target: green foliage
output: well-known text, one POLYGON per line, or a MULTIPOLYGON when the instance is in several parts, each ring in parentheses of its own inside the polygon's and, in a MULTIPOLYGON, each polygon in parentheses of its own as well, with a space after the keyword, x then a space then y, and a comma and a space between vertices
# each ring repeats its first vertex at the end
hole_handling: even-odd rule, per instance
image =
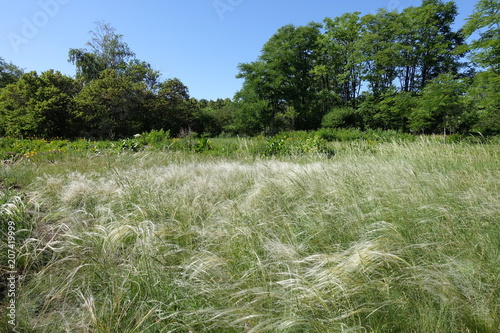
POLYGON ((359 128, 363 126, 362 121, 360 115, 358 111, 350 107, 343 107, 339 108, 334 108, 327 114, 323 118, 322 127, 333 128, 359 128))
POLYGON ((467 19, 463 29, 465 36, 469 37, 475 33, 479 32, 480 37, 468 45, 468 49, 472 51, 472 59, 480 65, 493 71, 499 74, 500 68, 500 40, 499 36, 500 18, 500 1, 496 0, 478 0, 475 6, 474 11, 467 19))
POLYGON ((398 43, 400 40, 400 14, 393 11, 390 12, 384 9, 380 9, 376 14, 368 14, 362 17, 364 29, 362 37, 361 50, 363 53, 365 64, 365 68, 364 78, 368 83, 373 96, 377 97, 386 92, 394 90, 394 83, 398 76, 398 62, 399 58, 398 43))
POLYGON ((326 121, 323 126, 332 127, 381 127, 387 129, 407 130, 410 110, 405 109, 408 100, 407 96, 420 93, 428 83, 443 73, 457 74, 463 65, 460 61, 464 53, 458 49, 465 43, 461 31, 453 31, 452 26, 457 14, 455 3, 429 0, 418 7, 408 7, 399 13, 381 10, 376 14, 362 15, 358 12, 345 14, 335 18, 326 18, 321 25, 313 23, 303 27, 285 26, 279 29, 264 46, 257 61, 240 65, 239 78, 245 79, 241 92, 237 95, 241 108, 240 114, 252 115, 266 135, 288 129, 313 130, 318 128, 322 120, 326 121), (363 121, 351 119, 355 112, 348 113, 345 108, 357 109, 366 97, 361 94, 363 85, 369 87, 375 100, 385 102, 370 108, 373 113, 363 121), (399 91, 394 90, 398 84, 399 91))
POLYGON ((189 94, 189 89, 177 77, 166 81, 161 84, 155 97, 152 101, 150 112, 150 121, 149 128, 158 130, 162 128, 167 130, 174 135, 179 135, 183 129, 191 128, 194 122, 194 112, 197 106, 192 104, 189 94))
POLYGON ((139 138, 132 138, 116 141, 93 141, 81 139, 71 141, 64 139, 50 139, 52 140, 34 138, 18 139, 8 137, 0 138, 0 160, 15 162, 22 161, 27 161, 35 163, 43 163, 47 162, 52 163, 64 161, 69 158, 88 155, 95 156, 105 152, 112 153, 128 150, 136 152, 144 148, 139 138))
POLYGON ((373 130, 369 129, 365 131, 362 131, 358 129, 348 129, 338 128, 334 129, 330 128, 325 128, 312 132, 315 134, 328 141, 346 142, 353 141, 366 141, 374 143, 377 142, 410 142, 415 141, 416 137, 408 133, 392 130, 379 130, 381 129, 373 130))
MULTIPOLYGON (((272 122, 269 113, 270 106, 268 102, 260 98, 258 94, 254 89, 253 84, 248 78, 244 84, 242 90, 236 93, 235 100, 237 106, 237 110, 233 127, 235 134, 254 135, 264 132, 270 132, 271 131, 269 127, 272 122)), ((258 81, 254 83, 258 85, 258 81)))
POLYGON ((354 107, 360 91, 362 73, 364 70, 364 64, 365 58, 362 51, 363 43, 363 27, 360 12, 347 13, 339 17, 333 18, 325 18, 324 23, 325 32, 319 39, 318 46, 320 65, 327 69, 326 73, 322 71, 319 72, 327 81, 323 88, 329 90, 333 93, 340 96, 345 105, 354 107))
POLYGON ((114 70, 106 70, 101 73, 99 80, 98 78, 85 85, 82 90, 75 98, 80 118, 86 126, 81 131, 81 136, 92 137, 111 138, 131 136, 144 130, 144 124, 143 119, 147 118, 146 105, 146 101, 151 94, 142 82, 133 82, 129 77, 121 75, 114 70))
POLYGON ((0 89, 5 87, 10 84, 17 82, 22 75, 23 74, 23 70, 11 63, 7 63, 4 59, 0 57, 0 89))
POLYGON ((109 69, 120 71, 126 68, 127 62, 135 56, 126 43, 122 40, 123 36, 116 33, 116 29, 110 25, 104 22, 96 22, 96 26, 95 30, 91 31, 92 38, 86 45, 90 47, 90 51, 83 49, 71 49, 69 52, 69 61, 77 66, 77 78, 83 79, 88 82, 99 78, 102 71, 109 69))
POLYGON ((211 150, 213 148, 210 142, 207 138, 202 138, 198 140, 198 141, 193 147, 194 151, 199 153, 211 150))
POLYGON ((232 134, 236 131, 235 120, 235 116, 237 109, 237 105, 229 99, 219 99, 215 101, 210 101, 202 100, 198 102, 199 110, 199 114, 195 115, 195 123, 194 128, 196 128, 197 132, 202 133, 207 136, 214 137, 226 134, 232 134))
POLYGON ((264 46, 258 61, 239 65, 240 73, 237 77, 245 79, 244 88, 237 96, 241 103, 250 104, 242 110, 252 113, 258 119, 260 127, 273 134, 285 128, 280 124, 298 129, 308 129, 312 127, 318 127, 321 120, 322 115, 318 113, 317 107, 322 105, 318 102, 318 88, 315 79, 311 74, 316 60, 316 46, 320 33, 320 24, 310 24, 306 26, 297 27, 290 25, 280 28, 269 40, 264 46))
POLYGON ((71 137, 74 133, 74 123, 76 116, 74 99, 80 88, 79 84, 71 78, 51 70, 43 73, 39 76, 35 71, 25 74, 15 83, 8 86, 0 91, 0 132, 8 136, 71 137))
POLYGON ((127 139, 124 139, 118 142, 116 146, 118 150, 130 150, 136 152, 143 149, 143 146, 139 138, 131 138, 127 139))
POLYGON ((380 128, 407 131, 409 126, 409 117, 416 106, 418 101, 414 94, 406 92, 401 92, 393 94, 384 94, 378 106, 378 112, 373 115, 374 121, 380 128))
POLYGON ((150 132, 146 132, 142 133, 139 137, 139 141, 144 145, 150 145, 154 147, 162 147, 162 146, 170 137, 170 131, 165 131, 162 129, 160 130, 151 130, 150 132))
POLYGON ((460 31, 453 31, 452 25, 458 13, 456 5, 453 1, 445 2, 438 0, 424 0, 420 7, 406 7, 396 21, 398 26, 397 31, 397 42, 395 46, 397 51, 397 69, 401 91, 418 93, 432 80, 444 73, 457 73, 461 65, 460 60, 464 53, 459 51, 464 43, 464 37, 460 31))
POLYGON ((467 92, 466 101, 472 110, 475 121, 472 126, 473 131, 478 131, 484 134, 496 134, 500 133, 500 74, 489 71, 477 74, 467 92))
POLYGON ((300 132, 283 132, 268 139, 264 145, 256 148, 254 152, 259 155, 261 154, 265 156, 283 156, 292 155, 296 156, 303 155, 323 155, 328 157, 332 157, 335 154, 333 149, 329 147, 326 140, 317 135, 298 131, 300 132))
MULTIPOLYGON (((160 82, 160 73, 152 69, 149 63, 137 59, 121 35, 109 24, 98 22, 86 47, 69 51, 69 60, 77 69, 76 81, 51 70, 40 75, 34 72, 21 76, 22 70, 0 58, 0 135, 19 137, 33 136, 46 138, 61 137, 73 139, 78 137, 128 140, 133 134, 164 130, 174 137, 193 131, 207 137, 262 134, 268 136, 284 131, 337 128, 379 129, 410 132, 467 134, 471 130, 487 135, 499 132, 497 73, 494 54, 498 48, 495 28, 498 24, 498 1, 479 1, 463 32, 452 28, 458 10, 455 3, 438 0, 424 0, 421 5, 390 12, 384 9, 372 14, 350 13, 303 26, 283 25, 265 44, 257 61, 240 64, 238 78, 244 79, 242 88, 232 99, 210 101, 191 98, 187 87, 177 77, 160 82), (490 69, 486 73, 458 75, 462 67, 471 65, 461 62, 466 50, 473 50, 473 60, 490 69), (485 30, 480 39, 464 47, 464 37, 485 30)), ((167 138, 140 138, 141 145, 193 149, 197 144, 192 138, 174 143, 167 138)))
POLYGON ((454 79, 452 75, 448 74, 443 74, 436 78, 431 83, 427 85, 419 99, 417 107, 410 116, 411 119, 410 128, 416 131, 425 131, 434 133, 445 132, 453 132, 465 125, 463 121, 464 117, 464 105, 463 96, 465 92, 465 86, 462 81, 454 79))

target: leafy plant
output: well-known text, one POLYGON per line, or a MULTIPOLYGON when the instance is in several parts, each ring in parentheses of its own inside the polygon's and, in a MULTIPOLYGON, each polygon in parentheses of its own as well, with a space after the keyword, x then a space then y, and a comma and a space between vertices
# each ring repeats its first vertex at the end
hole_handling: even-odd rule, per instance
POLYGON ((142 143, 140 142, 139 138, 128 138, 130 139, 125 139, 118 142, 117 145, 117 149, 120 150, 131 150, 135 152, 136 152, 142 149, 143 147, 142 143))
POLYGON ((170 131, 165 131, 163 129, 159 130, 153 130, 149 132, 145 132, 140 135, 139 140, 143 145, 151 145, 155 147, 158 147, 164 144, 170 137, 170 131))
POLYGON ((193 146, 194 151, 198 152, 198 153, 210 150, 212 149, 212 145, 211 144, 207 138, 202 138, 198 140, 198 142, 193 146))

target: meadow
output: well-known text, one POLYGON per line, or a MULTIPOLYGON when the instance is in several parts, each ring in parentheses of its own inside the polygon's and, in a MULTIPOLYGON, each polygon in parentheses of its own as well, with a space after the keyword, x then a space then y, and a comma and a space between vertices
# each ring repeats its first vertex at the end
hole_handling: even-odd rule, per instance
MULTIPOLYGON (((353 133, 313 134, 283 133, 274 137, 215 139, 197 138, 167 139, 163 132, 112 142, 2 139, 0 146, 3 161, 0 172, 1 267, 4 281, 7 273, 7 225, 14 224, 17 256, 16 317, 18 332, 319 332, 500 332, 500 145, 498 140, 455 141, 451 138, 382 136, 376 133, 353 140, 342 140, 353 133)), ((2 284, 1 326, 8 329, 6 286, 2 284)))

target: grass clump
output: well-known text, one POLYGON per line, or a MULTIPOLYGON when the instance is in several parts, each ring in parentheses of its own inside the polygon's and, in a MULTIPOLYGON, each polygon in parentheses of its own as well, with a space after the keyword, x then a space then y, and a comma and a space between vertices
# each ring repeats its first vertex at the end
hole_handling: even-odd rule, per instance
MULTIPOLYGON (((42 164, 25 171, 33 181, 24 188, 25 196, 14 204, 22 208, 22 220, 28 222, 29 237, 19 239, 24 256, 30 257, 29 267, 20 283, 18 301, 18 330, 29 332, 457 332, 497 332, 500 325, 500 238, 499 145, 444 144, 431 139, 412 142, 357 142, 328 144, 339 153, 329 158, 323 154, 310 154, 299 158, 293 154, 279 154, 275 157, 255 156, 236 159, 228 157, 169 150, 114 154, 104 153, 93 159, 73 157, 58 164, 42 164)), ((232 144, 249 151, 269 142, 241 139, 232 144)), ((2 205, 4 212, 13 201, 4 198, 2 205)))

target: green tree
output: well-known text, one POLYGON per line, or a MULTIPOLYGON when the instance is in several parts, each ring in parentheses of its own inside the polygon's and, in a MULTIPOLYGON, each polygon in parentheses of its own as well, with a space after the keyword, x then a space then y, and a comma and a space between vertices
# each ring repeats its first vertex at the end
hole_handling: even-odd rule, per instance
POLYGON ((223 133, 234 133, 235 130, 234 125, 236 112, 237 108, 234 102, 228 98, 226 99, 218 99, 215 101, 209 101, 199 103, 199 113, 196 117, 197 124, 195 127, 195 131, 212 137, 217 136, 223 133))
POLYGON ((195 118, 194 116, 197 102, 191 100, 188 87, 182 83, 182 81, 177 78, 167 80, 160 85, 157 93, 152 105, 152 118, 153 120, 152 129, 160 129, 169 130, 172 134, 176 135, 183 131, 191 131, 195 118))
POLYGON ((407 92, 388 93, 384 94, 378 104, 378 111, 374 116, 374 120, 378 125, 377 127, 388 130, 388 129, 406 131, 408 128, 409 119, 410 115, 415 108, 418 100, 413 93, 407 92))
POLYGON ((112 69, 118 71, 124 70, 127 66, 127 63, 133 59, 135 55, 130 49, 128 45, 123 40, 123 35, 117 33, 115 28, 108 24, 103 22, 96 22, 96 29, 90 32, 92 36, 90 41, 86 44, 91 50, 83 49, 70 49, 69 54, 69 61, 77 66, 77 78, 81 78, 88 82, 99 77, 100 73, 107 69, 112 69))
POLYGON ((0 91, 0 116, 4 134, 14 136, 34 136, 50 138, 59 136, 64 137, 70 136, 74 133, 73 128, 76 115, 75 110, 74 98, 81 86, 73 79, 58 72, 51 70, 39 75, 35 72, 26 73, 15 83, 9 85, 0 91))
POLYGON ((363 53, 363 27, 359 11, 354 13, 348 13, 333 19, 327 17, 324 21, 324 27, 325 31, 322 35, 319 42, 320 48, 319 67, 316 67, 316 73, 325 76, 326 89, 340 97, 344 104, 352 107, 356 107, 356 100, 361 91, 362 83, 362 73, 364 72, 365 56, 363 53))
POLYGON ((135 82, 143 81, 147 85, 148 89, 153 90, 157 89, 159 82, 159 72, 152 69, 150 64, 135 58, 135 53, 131 51, 127 43, 123 41, 123 35, 117 33, 115 28, 108 24, 103 22, 97 22, 95 30, 90 32, 92 36, 90 41, 86 45, 89 49, 84 48, 78 49, 70 49, 69 54, 69 61, 77 66, 76 77, 83 80, 87 83, 95 79, 98 79, 103 71, 107 69, 115 70, 117 74, 130 76, 131 80, 135 82))
POLYGON ((267 64, 262 59, 254 62, 241 64, 239 66, 240 72, 236 78, 244 78, 243 88, 235 94, 235 99, 238 105, 237 127, 246 134, 251 134, 247 131, 255 132, 266 131, 271 133, 276 131, 275 124, 275 118, 278 113, 282 111, 279 101, 278 92, 273 89, 274 83, 273 71, 267 68, 267 64), (251 126, 245 127, 244 122, 248 122, 251 126))
POLYGON ((430 82, 424 89, 416 107, 410 116, 410 128, 415 131, 419 131, 437 133, 441 132, 445 134, 453 132, 465 125, 464 95, 466 90, 466 86, 464 82, 454 78, 453 74, 442 74, 430 82))
POLYGON ((247 76, 241 90, 236 93, 235 98, 236 109, 233 129, 235 134, 254 135, 263 132, 275 132, 272 126, 275 117, 272 113, 272 109, 268 101, 261 97, 259 90, 261 86, 257 77, 253 72, 251 76, 247 76))
POLYGON ((127 76, 135 83, 144 83, 149 91, 156 92, 159 87, 160 83, 159 79, 160 73, 152 68, 150 64, 144 61, 142 61, 135 59, 129 62, 124 70, 123 75, 127 76))
POLYGON ((82 125, 83 135, 92 137, 109 138, 124 137, 139 133, 145 130, 145 121, 149 116, 148 107, 148 103, 152 98, 152 94, 143 82, 134 82, 129 76, 121 75, 112 69, 107 69, 102 72, 99 78, 92 81, 85 85, 75 100, 77 104, 82 125))
POLYGON ((457 52, 464 43, 464 36, 459 32, 453 31, 452 26, 457 14, 456 4, 452 1, 446 3, 439 0, 424 0, 420 7, 409 7, 403 10, 396 21, 397 26, 397 42, 396 47, 398 56, 398 76, 401 90, 407 92, 418 92, 424 88, 429 81, 444 73, 452 73, 456 74, 461 66, 460 60, 464 53, 457 52))
POLYGON ((472 60, 476 62, 480 65, 493 71, 498 74, 500 71, 500 0, 479 0, 475 6, 473 14, 467 18, 463 31, 466 37, 471 37, 474 33, 478 33, 479 37, 471 42, 468 49, 472 51, 472 60))
POLYGON ((4 59, 0 57, 0 88, 2 88, 10 84, 17 82, 22 75, 23 74, 23 70, 11 63, 7 63, 4 59))
POLYGON ((399 19, 397 12, 390 12, 384 9, 380 9, 376 14, 370 14, 363 17, 362 22, 364 27, 363 34, 362 50, 365 63, 363 79, 367 81, 372 93, 376 97, 380 97, 383 93, 393 91, 394 89, 394 82, 397 77, 397 67, 398 51, 397 49, 398 27, 397 23, 399 19))
POLYGON ((85 81, 85 86, 76 101, 81 115, 83 134, 93 136, 110 138, 128 136, 144 130, 155 129, 157 124, 154 112, 154 100, 160 86, 159 77, 159 72, 152 69, 149 63, 136 59, 135 55, 123 40, 123 35, 117 33, 115 28, 103 22, 97 22, 95 30, 91 32, 91 39, 86 45, 89 49, 70 49, 69 54, 69 61, 76 65, 77 71, 76 77, 85 81))
POLYGON ((477 74, 467 92, 467 97, 469 104, 473 111, 475 116, 475 122, 472 126, 474 131, 478 131, 485 134, 500 134, 500 74, 489 71, 488 71, 477 74))
POLYGON ((322 123, 322 127, 339 128, 358 128, 362 127, 362 120, 358 111, 351 107, 338 107, 332 109, 329 113, 324 116, 322 123))
POLYGON ((240 72, 237 77, 245 79, 244 88, 245 92, 240 95, 240 103, 244 102, 246 98, 250 97, 250 103, 255 103, 254 96, 266 103, 256 103, 266 107, 257 111, 261 113, 258 119, 263 122, 270 132, 280 130, 279 120, 288 117, 286 108, 293 107, 296 113, 293 124, 297 129, 307 129, 319 126, 322 117, 321 110, 318 111, 317 90, 316 79, 313 73, 315 62, 317 41, 320 33, 318 24, 312 23, 306 26, 296 27, 292 25, 288 25, 281 28, 274 34, 264 46, 258 61, 239 65, 240 72), (253 93, 247 92, 253 89, 253 93))
POLYGON ((68 61, 72 63, 76 66, 76 79, 83 79, 85 82, 89 82, 95 79, 98 79, 100 74, 105 68, 105 67, 94 54, 88 52, 84 49, 71 49, 69 52, 69 57, 68 61))

